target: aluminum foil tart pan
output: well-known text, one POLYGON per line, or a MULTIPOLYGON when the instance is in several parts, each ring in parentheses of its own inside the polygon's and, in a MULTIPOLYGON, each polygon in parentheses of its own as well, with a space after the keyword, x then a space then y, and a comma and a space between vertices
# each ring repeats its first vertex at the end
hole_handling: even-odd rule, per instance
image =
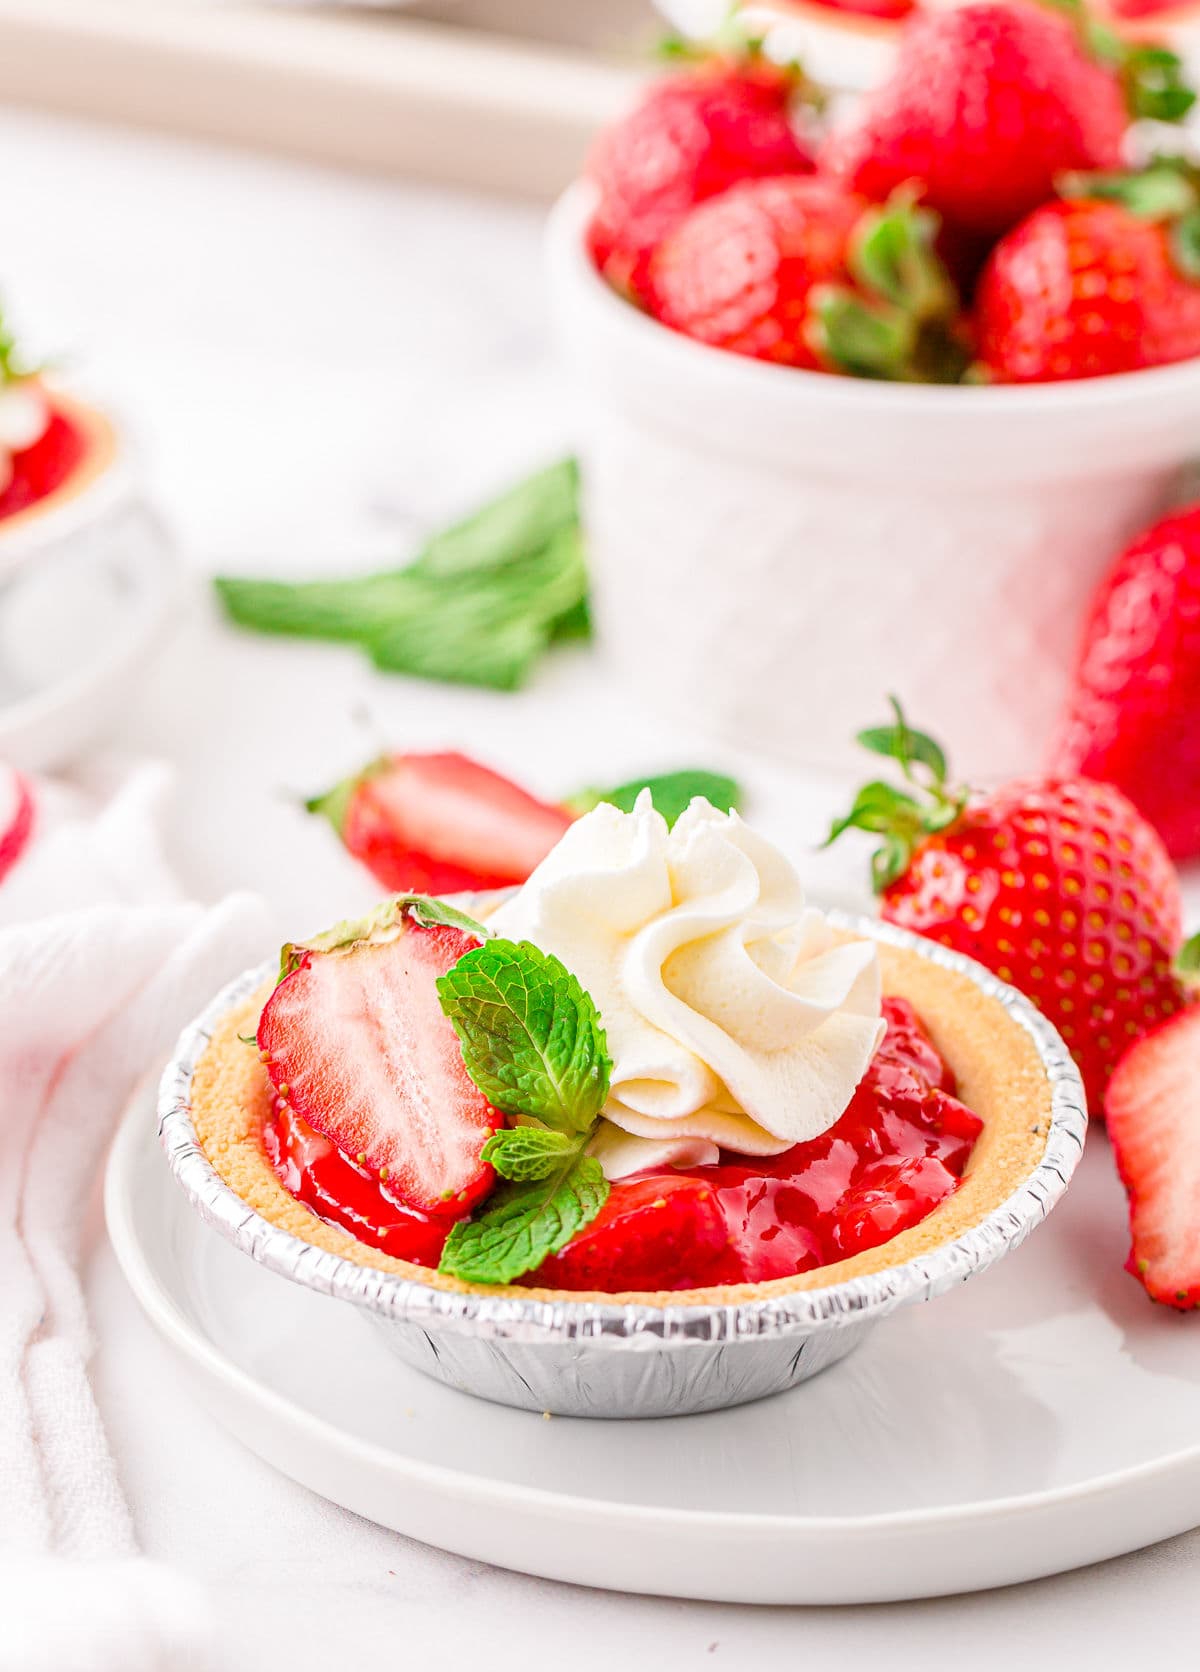
POLYGON ((833 924, 918 954, 949 970, 959 971, 1001 1004, 1031 1037, 1050 1084, 1051 1118, 1045 1149, 1036 1166, 1001 1205, 957 1238, 893 1268, 813 1289, 717 1304, 648 1305, 569 1299, 549 1301, 503 1294, 447 1292, 413 1279, 369 1268, 299 1240, 256 1213, 215 1171, 195 1134, 190 1103, 192 1075, 221 1016, 275 975, 275 961, 240 975, 185 1031, 161 1080, 158 1131, 173 1173, 201 1217, 253 1260, 281 1276, 359 1308, 406 1363, 455 1388, 504 1404, 570 1416, 647 1418, 720 1409, 786 1390, 838 1362, 884 1317, 903 1306, 934 1299, 987 1267, 1022 1242, 1060 1199, 1080 1158, 1088 1120, 1079 1074, 1060 1036, 1027 1000, 969 959, 892 926, 831 911, 833 924))

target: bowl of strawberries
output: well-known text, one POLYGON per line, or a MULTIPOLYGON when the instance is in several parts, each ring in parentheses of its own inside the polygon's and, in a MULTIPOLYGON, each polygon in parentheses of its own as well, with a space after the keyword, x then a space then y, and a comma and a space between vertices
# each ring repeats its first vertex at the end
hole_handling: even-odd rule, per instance
POLYGON ((1134 167, 1138 119, 1179 120, 1192 103, 1171 53, 1123 43, 1080 11, 1063 14, 1025 0, 984 0, 947 13, 920 13, 906 26, 891 74, 837 121, 812 121, 812 92, 797 69, 724 46, 649 88, 625 118, 599 137, 586 176, 557 205, 547 239, 557 324, 586 396, 579 427, 599 641, 615 672, 655 706, 678 710, 743 744, 798 758, 841 764, 863 676, 946 718, 950 744, 976 778, 1018 769, 1041 754, 1062 706, 1084 605, 1115 550, 1168 502, 1200 434, 1200 176, 1183 157, 1153 155, 1134 167))

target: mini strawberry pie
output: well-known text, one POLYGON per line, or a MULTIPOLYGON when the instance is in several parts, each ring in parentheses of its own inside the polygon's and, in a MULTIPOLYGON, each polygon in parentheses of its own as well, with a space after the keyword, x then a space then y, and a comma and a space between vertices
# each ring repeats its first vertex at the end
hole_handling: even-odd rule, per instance
POLYGON ((56 391, 50 391, 37 373, 21 359, 14 341, 0 320, 0 538, 23 524, 35 510, 44 510, 81 490, 106 468, 115 455, 115 438, 107 421, 101 415, 56 391))
POLYGON ((1033 1172, 1046 1147, 1052 1091, 1033 1035, 969 976, 920 953, 843 933, 807 904, 797 875, 784 856, 738 818, 696 798, 671 827, 644 791, 629 813, 603 802, 571 824, 522 886, 498 898, 402 896, 307 943, 285 946, 278 978, 222 1016, 190 1079, 190 1120, 204 1152, 226 1183, 261 1215, 309 1245, 440 1288, 635 1295, 652 1303, 765 1284, 786 1292, 898 1265, 977 1226, 1033 1172))

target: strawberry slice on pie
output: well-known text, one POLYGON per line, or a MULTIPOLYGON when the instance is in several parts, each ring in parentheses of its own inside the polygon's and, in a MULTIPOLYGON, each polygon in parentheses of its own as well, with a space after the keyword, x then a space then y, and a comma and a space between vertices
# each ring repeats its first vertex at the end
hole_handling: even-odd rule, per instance
POLYGON ((440 1008, 436 983, 479 939, 452 922, 424 926, 408 917, 399 903, 391 903, 374 918, 342 927, 309 946, 288 948, 284 975, 263 1010, 256 1038, 279 1102, 376 1178, 405 1206, 429 1214, 460 1218, 492 1186, 494 1169, 481 1158, 482 1146, 504 1120, 469 1078, 455 1032, 440 1008))

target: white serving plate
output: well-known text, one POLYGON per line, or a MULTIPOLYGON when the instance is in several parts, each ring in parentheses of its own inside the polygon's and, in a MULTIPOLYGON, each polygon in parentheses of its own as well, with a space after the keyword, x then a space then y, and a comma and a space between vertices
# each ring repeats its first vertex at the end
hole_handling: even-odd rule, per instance
POLYGON ((174 1184, 156 1140, 152 1097, 131 1107, 112 1152, 106 1178, 107 1223, 120 1264, 147 1315, 178 1355, 194 1392, 249 1448, 310 1489, 385 1526, 462 1555, 538 1575, 611 1589, 749 1603, 847 1603, 897 1600, 980 1589, 1044 1576, 1130 1551, 1200 1524, 1199 1321, 1154 1308, 1121 1269, 1125 1248, 1123 1206, 1102 1135, 1096 1134, 1065 1202, 1031 1241, 969 1287, 898 1316, 840 1365, 791 1393, 722 1414, 626 1423, 542 1417, 473 1400, 406 1368, 350 1310, 253 1265, 198 1219, 174 1184))

